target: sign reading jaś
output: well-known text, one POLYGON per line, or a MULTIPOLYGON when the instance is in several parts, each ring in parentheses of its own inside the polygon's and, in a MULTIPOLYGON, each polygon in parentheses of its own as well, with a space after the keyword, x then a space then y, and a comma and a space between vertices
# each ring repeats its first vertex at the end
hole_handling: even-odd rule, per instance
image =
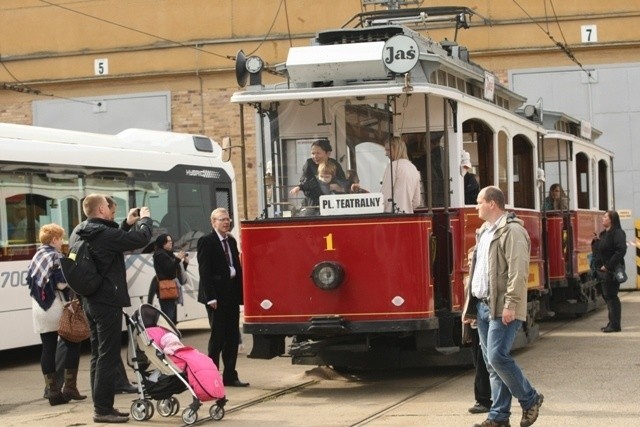
POLYGON ((402 74, 407 73, 418 63, 419 57, 419 52, 415 40, 408 36, 404 35, 396 35, 387 40, 383 48, 382 58, 386 68, 397 74, 402 74))
POLYGON ((357 194, 347 194, 325 195, 320 197, 320 215, 324 216, 331 215, 346 215, 363 214, 382 213, 384 210, 383 197, 382 193, 359 193, 357 194))

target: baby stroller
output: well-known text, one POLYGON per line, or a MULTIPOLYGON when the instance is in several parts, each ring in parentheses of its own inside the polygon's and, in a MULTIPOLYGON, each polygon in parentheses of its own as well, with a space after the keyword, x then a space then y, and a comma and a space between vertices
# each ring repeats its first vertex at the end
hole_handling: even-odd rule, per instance
MULTIPOLYGON (((195 373, 184 363, 182 358, 165 354, 160 343, 160 336, 157 331, 165 331, 170 335, 177 337, 176 341, 181 337, 181 333, 166 315, 161 311, 149 304, 143 304, 130 316, 125 313, 129 336, 129 365, 133 367, 138 381, 138 398, 132 402, 130 412, 132 417, 139 422, 150 419, 154 413, 154 406, 150 399, 157 400, 156 409, 161 416, 168 417, 177 414, 180 409, 180 403, 173 395, 189 390, 193 398, 192 403, 181 413, 184 424, 193 425, 199 417, 197 412, 202 405, 202 400, 216 400, 209 410, 210 417, 216 421, 221 420, 225 414, 224 407, 226 403, 220 379, 218 393, 205 393, 203 398, 202 390, 198 389, 198 394, 190 384, 190 380, 198 386, 198 378, 188 378, 195 373)), ((186 349, 199 354, 196 350, 182 346, 186 349)), ((210 362, 218 376, 217 368, 210 362)))

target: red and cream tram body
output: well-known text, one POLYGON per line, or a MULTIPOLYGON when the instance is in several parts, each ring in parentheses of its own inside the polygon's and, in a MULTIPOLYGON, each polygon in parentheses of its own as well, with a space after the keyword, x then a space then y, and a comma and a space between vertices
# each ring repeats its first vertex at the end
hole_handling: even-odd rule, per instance
MULTIPOLYGON (((597 299, 587 260, 591 236, 598 230, 601 211, 612 205, 612 154, 592 143, 597 131, 579 133, 580 122, 570 117, 525 106, 525 99, 499 83, 490 72, 471 62, 465 49, 450 41, 438 43, 394 21, 397 12, 405 22, 409 10, 361 15, 358 27, 320 32, 309 47, 291 47, 286 62, 274 68, 283 76, 283 82, 265 87, 260 80, 260 59, 238 55, 238 81, 242 85, 249 76, 249 86, 231 97, 244 115, 244 108, 255 108, 261 217, 241 222, 244 281, 244 331, 255 337, 251 357, 271 358, 288 352, 294 363, 331 365, 337 368, 382 368, 457 363, 469 353, 461 350, 461 317, 468 251, 475 243, 475 233, 481 224, 474 204, 464 204, 464 166, 470 166, 481 186, 498 185, 505 193, 508 209, 523 219, 531 240, 529 320, 522 329, 516 345, 523 346, 538 336, 537 319, 558 312, 580 313, 596 307, 597 299), (290 195, 289 190, 297 185, 312 142, 326 139, 333 148, 331 153, 351 179, 369 192, 321 196, 318 207, 302 205, 302 197, 290 195), (384 148, 392 136, 400 136, 422 178, 422 204, 412 213, 384 211, 380 183, 388 162, 384 148), (542 209, 550 185, 555 182, 562 184, 568 204, 558 211, 542 209), (285 349, 285 337, 294 337, 290 346, 285 349)), ((460 29, 473 12, 465 8, 419 8, 434 21, 455 21, 460 29)))

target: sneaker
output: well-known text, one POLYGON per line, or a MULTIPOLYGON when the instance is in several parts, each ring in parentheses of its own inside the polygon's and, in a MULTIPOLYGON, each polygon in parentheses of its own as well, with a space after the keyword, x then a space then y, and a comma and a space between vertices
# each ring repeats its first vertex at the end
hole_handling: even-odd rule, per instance
POLYGON ((491 409, 487 407, 478 402, 476 402, 474 406, 468 409, 468 412, 474 414, 484 413, 488 413, 491 409))
POLYGON ((537 419, 539 414, 539 410, 543 402, 544 398, 542 394, 538 393, 538 397, 537 400, 532 407, 526 410, 523 410, 522 418, 520 424, 521 427, 528 427, 534 424, 537 419))
POLYGON ((472 427, 511 427, 510 424, 509 420, 499 421, 488 419, 487 419, 480 424, 474 424, 474 426, 472 427))
POLYGON ((102 415, 94 413, 93 418, 94 423, 125 423, 129 421, 129 417, 120 416, 113 413, 102 415))

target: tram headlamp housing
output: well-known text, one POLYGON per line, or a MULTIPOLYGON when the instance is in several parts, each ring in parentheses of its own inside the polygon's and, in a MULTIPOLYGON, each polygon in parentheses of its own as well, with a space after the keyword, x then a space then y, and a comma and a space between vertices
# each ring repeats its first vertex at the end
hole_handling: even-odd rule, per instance
POLYGON ((343 282, 344 276, 344 270, 338 263, 332 262, 322 262, 314 265, 311 276, 315 286, 323 290, 331 290, 337 288, 343 282))

